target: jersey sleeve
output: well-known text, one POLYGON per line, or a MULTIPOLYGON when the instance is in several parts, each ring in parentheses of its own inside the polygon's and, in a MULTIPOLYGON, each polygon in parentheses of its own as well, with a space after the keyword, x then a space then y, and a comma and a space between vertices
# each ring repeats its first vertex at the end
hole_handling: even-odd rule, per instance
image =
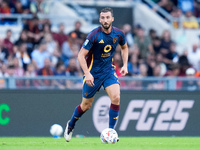
POLYGON ((120 34, 121 38, 119 42, 119 43, 122 47, 126 42, 126 39, 124 33, 123 32, 120 34))
POLYGON ((84 42, 82 47, 88 50, 90 50, 92 48, 93 44, 94 37, 92 36, 91 38, 91 34, 93 33, 89 33, 85 41, 86 42, 84 42))

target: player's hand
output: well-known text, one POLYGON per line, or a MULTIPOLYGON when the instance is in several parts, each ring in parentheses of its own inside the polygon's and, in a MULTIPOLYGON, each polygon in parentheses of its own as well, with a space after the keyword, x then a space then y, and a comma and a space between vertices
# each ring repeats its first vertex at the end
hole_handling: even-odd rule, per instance
POLYGON ((93 87, 94 85, 94 78, 91 73, 89 73, 85 75, 86 83, 88 86, 93 87))
POLYGON ((126 75, 127 73, 128 75, 128 72, 127 67, 123 66, 120 71, 122 77, 126 75))

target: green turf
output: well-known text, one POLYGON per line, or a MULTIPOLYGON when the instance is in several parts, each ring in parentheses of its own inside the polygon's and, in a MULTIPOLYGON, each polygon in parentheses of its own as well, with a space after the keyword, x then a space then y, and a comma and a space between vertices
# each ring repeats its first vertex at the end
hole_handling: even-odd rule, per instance
POLYGON ((65 142, 64 138, 56 139, 48 137, 11 137, 13 138, 7 137, 0 137, 0 150, 107 150, 129 150, 127 149, 134 150, 200 150, 200 137, 145 137, 120 137, 120 141, 118 143, 114 144, 102 144, 99 137, 89 138, 90 137, 82 138, 74 138, 68 143, 65 142))

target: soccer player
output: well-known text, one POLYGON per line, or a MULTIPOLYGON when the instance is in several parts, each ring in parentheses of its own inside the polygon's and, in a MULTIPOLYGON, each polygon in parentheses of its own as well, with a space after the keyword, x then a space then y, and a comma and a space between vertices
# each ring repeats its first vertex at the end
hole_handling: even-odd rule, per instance
POLYGON ((109 128, 114 128, 119 115, 120 103, 120 88, 118 78, 115 72, 115 68, 112 64, 112 58, 115 52, 118 43, 121 47, 121 52, 123 61, 123 65, 121 69, 121 76, 125 76, 128 72, 127 70, 128 52, 128 47, 126 42, 124 33, 119 29, 112 26, 112 22, 114 21, 113 12, 112 8, 105 8, 101 10, 100 15, 99 22, 102 24, 89 33, 78 55, 78 60, 82 69, 84 73, 83 89, 82 96, 82 100, 81 104, 76 107, 73 114, 71 118, 68 122, 64 134, 65 139, 68 143, 71 139, 72 135, 75 125, 76 121, 80 119, 80 118, 91 106, 94 99, 94 95, 100 88, 103 85, 104 88, 111 100, 111 105, 109 111, 109 128))

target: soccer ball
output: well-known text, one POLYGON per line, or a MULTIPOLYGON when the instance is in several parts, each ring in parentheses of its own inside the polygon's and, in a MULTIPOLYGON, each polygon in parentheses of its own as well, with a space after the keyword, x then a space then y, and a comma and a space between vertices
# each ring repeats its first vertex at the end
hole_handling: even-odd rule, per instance
POLYGON ((53 137, 57 138, 61 136, 63 132, 63 129, 61 125, 57 124, 53 124, 50 128, 50 133, 53 137))
POLYGON ((116 131, 115 130, 110 128, 108 128, 104 129, 101 133, 100 138, 102 142, 102 143, 109 144, 115 144, 116 143, 118 139, 118 135, 116 131))

